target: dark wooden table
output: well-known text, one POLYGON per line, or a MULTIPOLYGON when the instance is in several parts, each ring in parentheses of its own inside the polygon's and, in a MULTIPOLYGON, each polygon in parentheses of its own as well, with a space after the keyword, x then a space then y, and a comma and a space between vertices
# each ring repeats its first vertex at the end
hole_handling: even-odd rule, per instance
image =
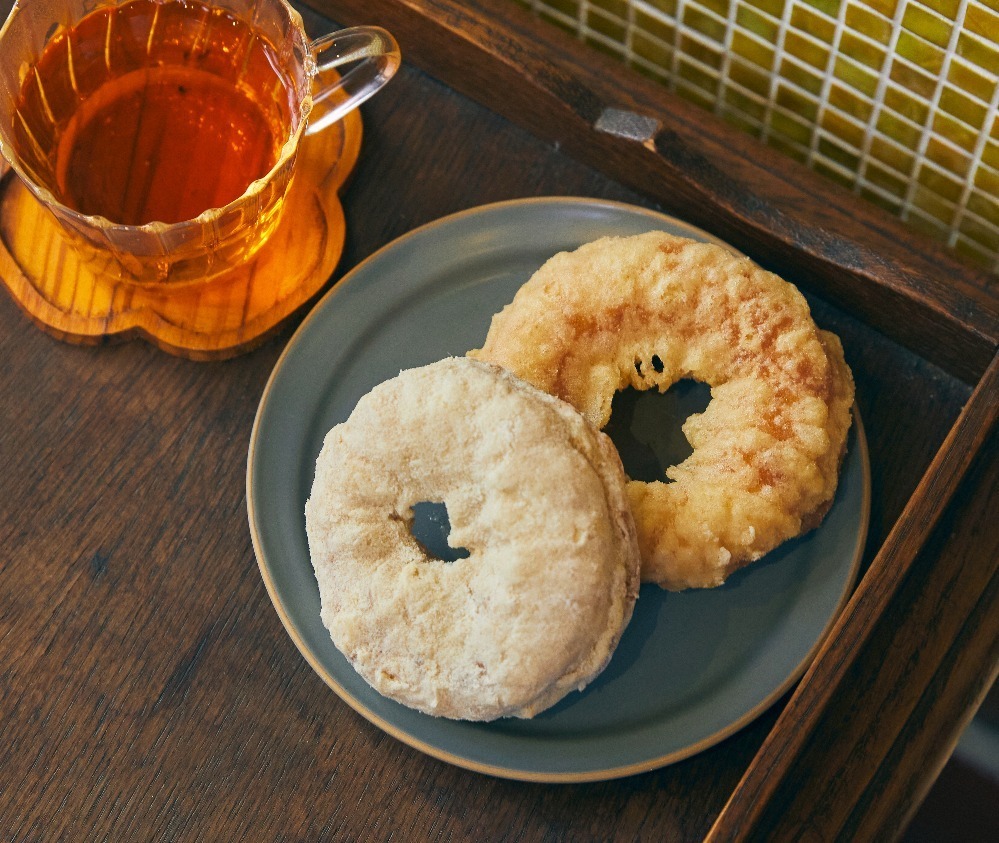
MULTIPOLYGON (((837 632, 797 690, 735 736, 674 766, 615 781, 561 785, 518 782, 469 772, 423 755, 368 724, 323 684, 286 636, 260 579, 248 531, 244 489, 247 448, 257 402, 294 323, 256 350, 226 362, 196 363, 173 358, 139 341, 93 349, 63 344, 38 331, 7 296, 0 296, 0 834, 3 840, 512 840, 885 839, 897 835, 929 787, 999 665, 999 455, 995 438, 997 304, 987 279, 838 190, 829 189, 761 149, 758 197, 805 219, 801 195, 815 186, 813 217, 834 233, 846 218, 912 259, 900 267, 892 254, 865 289, 863 268, 836 273, 755 236, 748 204, 705 205, 692 193, 620 176, 631 159, 580 138, 552 139, 557 112, 542 120, 520 105, 532 77, 511 69, 512 112, 479 104, 497 94, 479 78, 489 61, 458 71, 481 47, 515 31, 511 54, 551 38, 573 74, 579 47, 511 8, 490 31, 482 25, 502 4, 473 2, 471 21, 449 4, 318 2, 339 21, 380 22, 397 32, 408 60, 390 87, 364 106, 365 134, 361 160, 344 198, 348 222, 346 251, 334 279, 393 238, 442 215, 497 200, 546 195, 603 197, 670 211, 717 231, 763 262, 781 269, 810 294, 818 322, 840 334, 855 375, 873 463, 872 517, 862 580, 837 632), (936 265, 959 297, 911 281, 936 265), (438 24, 444 33, 437 52, 423 41, 438 24)), ((704 156, 729 135, 706 122, 704 156)), ((646 94, 645 83, 624 74, 622 90, 646 94)), ((693 125, 678 104, 670 131, 693 125)), ((331 25, 310 12, 307 22, 316 33, 331 25)), ((733 139, 735 154, 756 148, 733 139)))

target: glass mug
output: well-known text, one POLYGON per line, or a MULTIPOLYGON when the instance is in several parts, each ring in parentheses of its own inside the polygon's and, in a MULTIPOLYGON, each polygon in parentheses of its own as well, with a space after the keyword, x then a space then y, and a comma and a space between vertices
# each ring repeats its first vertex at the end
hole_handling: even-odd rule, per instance
POLYGON ((379 90, 400 66, 400 50, 391 35, 380 27, 353 27, 310 41, 299 14, 283 0, 18 0, 0 32, 0 153, 38 200, 54 214, 72 245, 95 270, 140 285, 173 285, 206 280, 250 260, 280 220, 302 137, 330 126, 379 90), (352 63, 342 76, 331 69, 352 63))

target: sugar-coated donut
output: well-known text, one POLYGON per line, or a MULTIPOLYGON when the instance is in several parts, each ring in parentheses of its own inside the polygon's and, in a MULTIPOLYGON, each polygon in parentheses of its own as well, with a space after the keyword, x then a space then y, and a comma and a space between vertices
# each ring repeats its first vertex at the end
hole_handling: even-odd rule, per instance
POLYGON ((711 385, 711 401, 704 412, 690 417, 682 427, 694 454, 665 472, 667 482, 629 482, 628 489, 642 552, 642 578, 672 590, 720 585, 731 572, 820 522, 835 495, 855 390, 838 337, 817 329, 805 299, 794 286, 725 248, 659 232, 604 238, 551 258, 519 290, 511 303, 495 315, 483 347, 468 354, 474 358, 498 363, 534 385, 573 404, 598 428, 608 423, 614 392, 626 387, 664 391, 681 378, 691 378, 711 385))
POLYGON ((530 717, 590 682, 606 666, 632 613, 639 586, 639 554, 620 461, 612 442, 569 406, 496 366, 461 358, 449 358, 424 367, 404 371, 363 396, 347 421, 334 427, 325 437, 306 511, 308 544, 320 591, 322 618, 335 644, 365 680, 384 695, 429 714, 456 719, 489 720, 505 716, 530 717), (444 502, 451 523, 450 546, 467 548, 470 556, 450 562, 432 558, 411 534, 412 506, 421 502, 444 502))

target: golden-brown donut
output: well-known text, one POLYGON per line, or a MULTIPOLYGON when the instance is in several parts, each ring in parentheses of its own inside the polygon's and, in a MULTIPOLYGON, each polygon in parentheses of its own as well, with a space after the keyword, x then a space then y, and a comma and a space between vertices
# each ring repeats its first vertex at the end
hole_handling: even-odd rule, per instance
POLYGON ((511 303, 494 316, 483 348, 469 352, 470 357, 498 363, 534 385, 573 404, 598 428, 608 423, 614 392, 626 387, 664 391, 682 377, 710 384, 712 399, 704 412, 690 417, 682 428, 694 451, 688 459, 665 470, 669 482, 629 482, 628 490, 642 550, 642 578, 672 590, 720 585, 731 572, 819 522, 834 496, 851 416, 854 386, 837 337, 817 330, 804 297, 790 283, 719 246, 655 231, 637 236, 604 238, 552 258, 523 285, 511 303))
POLYGON ((531 717, 592 680, 605 666, 631 616, 639 585, 639 555, 621 464, 613 444, 570 406, 530 386, 499 367, 462 358, 452 358, 404 372, 363 396, 349 418, 326 435, 306 511, 307 542, 321 592, 322 618, 338 648, 369 683, 384 695, 434 716, 486 721, 503 716, 531 717), (446 562, 430 557, 411 534, 412 505, 425 501, 444 502, 451 522, 450 544, 469 549, 469 557, 446 562))

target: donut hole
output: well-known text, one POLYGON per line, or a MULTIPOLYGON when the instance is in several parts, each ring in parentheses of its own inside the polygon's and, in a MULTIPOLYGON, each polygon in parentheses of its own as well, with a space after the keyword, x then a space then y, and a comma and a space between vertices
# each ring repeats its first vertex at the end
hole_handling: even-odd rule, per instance
POLYGON ((410 529, 412 535, 429 557, 446 562, 450 562, 469 557, 471 552, 465 547, 454 548, 448 542, 451 526, 446 506, 443 502, 422 501, 411 506, 412 518, 410 529))
MULTIPOLYGON (((629 479, 645 482, 670 482, 665 475, 666 468, 682 462, 693 452, 681 428, 686 419, 705 410, 711 400, 710 387, 706 384, 690 379, 682 379, 660 394, 657 390, 640 390, 630 386, 615 393, 610 419, 604 430, 616 446, 629 479)), ((654 356, 651 362, 653 368, 658 358, 654 356)))

